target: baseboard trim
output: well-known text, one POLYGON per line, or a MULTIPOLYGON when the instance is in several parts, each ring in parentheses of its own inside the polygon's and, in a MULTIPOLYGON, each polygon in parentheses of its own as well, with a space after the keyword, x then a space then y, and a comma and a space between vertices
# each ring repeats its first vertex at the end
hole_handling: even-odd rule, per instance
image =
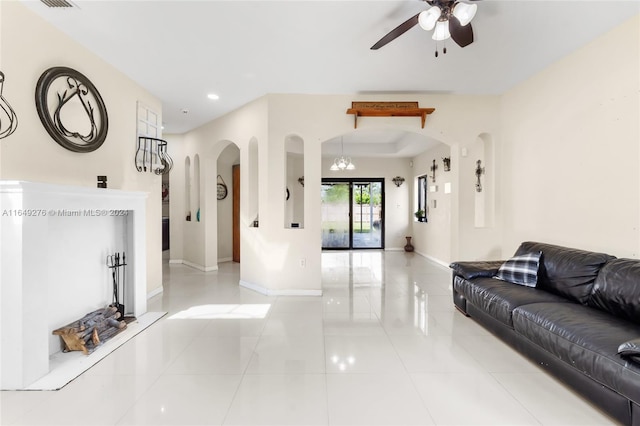
POLYGON ((182 263, 185 265, 201 271, 204 272, 209 272, 218 270, 218 266, 217 265, 209 267, 207 267, 191 262, 183 260, 182 263))
POLYGON ((404 248, 402 247, 398 247, 400 248, 386 248, 383 250, 388 251, 404 251, 404 248))
POLYGON ((277 289, 269 289, 254 283, 251 283, 240 279, 239 284, 240 286, 267 296, 322 296, 323 293, 322 290, 288 289, 281 290, 277 289))
POLYGON ((148 293, 147 294, 147 300, 148 300, 162 293, 163 293, 163 286, 159 286, 159 287, 155 289, 148 293))
POLYGON ((183 260, 181 259, 170 259, 169 262, 171 264, 182 264, 183 262, 183 260))
POLYGON ((449 269, 449 263, 447 263, 441 260, 429 255, 425 254, 421 252, 416 251, 414 252, 425 258, 447 269, 449 269))
POLYGON ((233 259, 232 257, 228 257, 226 258, 222 258, 218 259, 218 263, 230 262, 234 260, 233 259))

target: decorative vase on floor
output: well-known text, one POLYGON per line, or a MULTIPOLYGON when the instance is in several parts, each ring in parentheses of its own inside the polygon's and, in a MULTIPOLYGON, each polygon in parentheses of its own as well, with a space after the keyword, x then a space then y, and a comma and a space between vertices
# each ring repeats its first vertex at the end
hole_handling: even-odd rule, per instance
POLYGON ((412 244, 411 243, 411 236, 405 236, 407 243, 404 247, 404 250, 407 252, 413 252, 414 250, 414 248, 412 244))

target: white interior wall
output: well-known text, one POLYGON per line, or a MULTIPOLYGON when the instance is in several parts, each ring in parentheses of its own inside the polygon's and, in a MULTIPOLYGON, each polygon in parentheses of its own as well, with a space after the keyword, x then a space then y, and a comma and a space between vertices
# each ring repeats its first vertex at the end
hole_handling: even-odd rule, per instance
POLYGON ((2 141, 2 150, 0 158, 0 179, 7 179, 96 187, 97 175, 107 175, 109 188, 147 192, 147 264, 148 292, 155 292, 162 287, 161 177, 150 173, 137 173, 133 161, 136 146, 137 102, 141 101, 157 112, 161 112, 161 103, 153 96, 112 67, 29 10, 20 2, 3 2, 0 20, 2 68, 6 78, 3 95, 9 99, 19 118, 19 126, 15 133, 2 141), (34 105, 34 95, 36 84, 43 71, 54 66, 68 66, 81 72, 93 82, 105 102, 109 119, 108 135, 103 145, 92 153, 75 153, 65 149, 52 140, 41 123, 34 105))
POLYGON ((460 209, 453 209, 460 217, 458 222, 459 242, 458 256, 454 256, 454 260, 495 260, 503 258, 502 241, 502 223, 499 219, 500 212, 498 206, 500 182, 499 176, 502 164, 498 159, 498 154, 495 147, 498 143, 496 134, 482 133, 477 135, 473 143, 460 150, 458 164, 459 181, 458 186, 463 198, 460 202, 468 208, 460 209), (481 194, 476 191, 477 178, 475 172, 479 158, 485 171, 481 177, 482 189, 481 194), (481 224, 476 221, 478 215, 484 219, 481 224), (479 207, 483 212, 476 212, 479 207))
POLYGON ((429 258, 448 265, 452 261, 451 244, 452 236, 451 232, 452 218, 452 198, 459 192, 455 189, 454 180, 457 175, 459 166, 455 161, 451 161, 451 171, 445 173, 442 158, 451 156, 451 148, 441 143, 435 147, 414 158, 410 181, 411 186, 414 191, 417 178, 424 175, 428 175, 427 210, 427 222, 416 222, 414 213, 417 209, 417 205, 411 205, 411 216, 412 232, 407 235, 412 235, 412 241, 415 251, 429 258), (430 177, 434 175, 431 169, 434 159, 436 162, 435 181, 430 177), (451 193, 445 193, 446 184, 451 185, 451 193))
POLYGON ((640 17, 636 17, 551 66, 502 96, 501 111, 503 149, 501 162, 503 187, 503 221, 506 227, 502 245, 510 256, 522 240, 536 240, 607 252, 617 256, 637 257, 639 248, 639 155, 640 125, 640 17))

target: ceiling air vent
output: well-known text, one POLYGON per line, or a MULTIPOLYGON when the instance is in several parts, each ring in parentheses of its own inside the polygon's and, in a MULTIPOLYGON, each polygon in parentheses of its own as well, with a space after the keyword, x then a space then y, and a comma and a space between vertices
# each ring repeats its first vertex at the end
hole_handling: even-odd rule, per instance
POLYGON ((41 0, 42 3, 49 7, 54 8, 70 8, 74 7, 74 4, 66 0, 41 0))

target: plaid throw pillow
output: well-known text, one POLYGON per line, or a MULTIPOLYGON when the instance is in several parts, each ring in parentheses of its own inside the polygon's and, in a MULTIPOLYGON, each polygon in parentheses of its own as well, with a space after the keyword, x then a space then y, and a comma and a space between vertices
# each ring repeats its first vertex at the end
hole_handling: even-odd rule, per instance
POLYGON ((537 274, 539 266, 539 263, 542 252, 541 252, 527 254, 513 257, 505 262, 499 269, 494 278, 512 283, 531 287, 535 287, 537 284, 537 274))

